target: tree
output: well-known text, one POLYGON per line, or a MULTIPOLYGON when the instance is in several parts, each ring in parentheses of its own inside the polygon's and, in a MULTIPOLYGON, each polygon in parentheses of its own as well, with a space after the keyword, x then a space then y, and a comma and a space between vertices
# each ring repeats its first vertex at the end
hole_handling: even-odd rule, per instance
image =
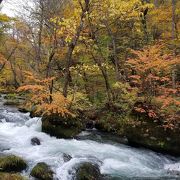
POLYGON ((25 92, 28 94, 30 94, 27 99, 27 103, 26 104, 27 108, 33 109, 34 108, 37 114, 38 113, 39 113, 43 115, 55 114, 58 114, 62 116, 73 116, 73 115, 68 109, 69 101, 60 93, 50 93, 49 90, 49 83, 50 85, 53 78, 54 77, 41 80, 37 78, 30 72, 24 72, 24 73, 26 77, 26 84, 18 88, 18 92, 25 92))
POLYGON ((73 36, 70 42, 69 42, 67 54, 65 60, 66 60, 65 75, 64 86, 63 90, 63 94, 66 98, 67 97, 68 91, 68 87, 70 79, 70 69, 72 62, 72 55, 75 48, 79 39, 79 38, 84 26, 84 22, 87 14, 89 10, 90 2, 89 0, 84 0, 84 2, 78 1, 78 5, 79 5, 81 10, 79 23, 74 35, 73 36))

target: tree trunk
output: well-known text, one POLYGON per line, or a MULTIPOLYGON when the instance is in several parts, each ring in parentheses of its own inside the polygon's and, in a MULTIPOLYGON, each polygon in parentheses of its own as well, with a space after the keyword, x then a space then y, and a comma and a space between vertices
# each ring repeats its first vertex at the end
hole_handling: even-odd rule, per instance
MULTIPOLYGON (((13 83, 15 88, 18 88, 20 85, 17 79, 17 77, 15 65, 12 65, 14 64, 10 61, 9 60, 11 69, 13 76, 13 80, 14 82, 13 83)), ((14 63, 15 61, 15 56, 14 58, 14 63)))
POLYGON ((176 10, 176 0, 172 0, 172 39, 175 39, 176 37, 176 16, 175 18, 176 14, 175 12, 176 10))
MULTIPOLYGON (((102 64, 101 60, 96 58, 92 52, 90 52, 92 57, 94 61, 98 66, 101 71, 102 74, 105 82, 106 91, 108 99, 108 102, 111 103, 111 87, 109 81, 108 75, 106 71, 106 68, 102 66, 102 64)), ((104 59, 105 62, 106 59, 104 57, 100 47, 99 46, 97 37, 92 24, 90 18, 88 18, 89 23, 89 27, 91 32, 92 39, 94 42, 98 47, 98 51, 103 59, 104 59)), ((84 42, 86 46, 87 47, 88 47, 86 43, 84 42)))
POLYGON ((116 81, 120 81, 121 79, 121 75, 119 69, 119 63, 117 54, 117 50, 116 41, 112 31, 111 30, 108 24, 105 22, 105 27, 106 25, 107 30, 112 42, 113 48, 113 56, 115 67, 116 77, 116 81))
POLYGON ((159 3, 158 5, 158 0, 154 0, 154 4, 157 9, 158 7, 159 3))
MULTIPOLYGON (((79 39, 81 33, 83 29, 84 23, 85 18, 87 13, 89 9, 89 1, 87 0, 85 0, 85 7, 82 7, 82 12, 81 14, 80 23, 77 29, 76 33, 73 38, 69 45, 68 51, 66 56, 66 60, 65 75, 64 86, 63 90, 63 94, 66 98, 67 97, 68 91, 68 86, 71 78, 70 77, 70 69, 72 62, 72 55, 75 48, 79 39)), ((82 6, 82 4, 80 5, 82 6)))
POLYGON ((111 100, 111 90, 109 82, 109 79, 105 68, 103 68, 102 63, 97 59, 96 58, 93 54, 92 52, 91 54, 92 56, 94 61, 98 66, 101 71, 102 74, 105 82, 105 84, 107 95, 108 101, 110 104, 111 100))

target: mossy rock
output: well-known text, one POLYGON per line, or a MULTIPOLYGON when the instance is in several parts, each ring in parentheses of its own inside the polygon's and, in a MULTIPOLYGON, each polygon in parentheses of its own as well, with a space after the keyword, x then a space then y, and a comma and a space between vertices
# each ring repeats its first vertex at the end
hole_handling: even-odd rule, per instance
POLYGON ((126 124, 126 120, 128 117, 124 115, 122 115, 116 112, 114 112, 110 110, 102 110, 101 114, 100 114, 98 119, 95 124, 95 128, 101 131, 112 133, 112 134, 120 136, 124 136, 124 127, 126 124))
POLYGON ((25 99, 22 95, 18 94, 14 94, 16 93, 12 94, 8 94, 4 96, 4 99, 7 101, 3 104, 5 105, 10 106, 20 106, 22 103, 23 105, 23 103, 25 99))
POLYGON ((18 111, 22 113, 26 113, 30 112, 30 110, 24 107, 20 107, 22 106, 18 107, 18 111))
POLYGON ((59 116, 60 115, 50 115, 48 116, 43 116, 42 121, 42 131, 46 133, 52 135, 50 136, 54 136, 58 138, 64 138, 66 139, 73 138, 81 132, 83 128, 83 124, 81 123, 80 119, 72 117, 67 118, 59 116))
POLYGON ((37 110, 35 109, 33 109, 29 111, 30 113, 30 117, 32 118, 37 117, 41 117, 42 115, 42 113, 41 112, 37 112, 37 110))
POLYGON ((126 136, 128 140, 130 145, 136 146, 140 146, 148 148, 158 152, 172 154, 170 155, 180 156, 180 142, 179 137, 180 133, 180 129, 170 130, 172 129, 165 129, 161 126, 154 122, 149 120, 145 120, 143 121, 141 120, 140 122, 135 125, 128 125, 126 128, 126 136))
POLYGON ((40 180, 53 180, 53 172, 47 164, 43 162, 39 163, 32 169, 32 170, 30 174, 31 176, 36 178, 40 180))
POLYGON ((20 104, 21 103, 17 100, 6 100, 8 101, 4 102, 4 105, 7 106, 19 106, 20 104))
POLYGON ((18 174, 4 173, 0 173, 0 180, 27 180, 27 179, 18 174))
POLYGON ((98 165, 87 162, 82 163, 80 166, 79 165, 76 169, 76 178, 74 179, 79 180, 98 180, 102 179, 102 174, 101 176, 100 170, 98 165))
POLYGON ((22 158, 12 155, 9 156, 1 157, 0 158, 0 171, 3 172, 20 172, 26 169, 27 168, 27 164, 26 163, 22 158))
POLYGON ((13 93, 8 93, 10 94, 6 94, 4 97, 4 99, 8 99, 12 100, 17 99, 17 94, 13 93))

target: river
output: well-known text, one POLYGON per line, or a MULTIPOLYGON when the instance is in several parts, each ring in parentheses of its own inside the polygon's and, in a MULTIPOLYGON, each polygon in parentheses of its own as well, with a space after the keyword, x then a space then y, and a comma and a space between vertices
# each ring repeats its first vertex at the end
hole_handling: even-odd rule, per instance
MULTIPOLYGON (((29 113, 25 114, 19 112, 16 108, 3 106, 3 98, 0 98, 0 154, 13 154, 21 157, 28 162, 28 169, 22 175, 29 176, 31 169, 39 162, 46 162, 53 170, 55 172, 54 179, 63 180, 72 180, 75 172, 74 167, 83 162, 92 162, 99 165, 102 174, 107 175, 105 179, 118 180, 129 180, 133 179, 142 180, 159 180, 161 179, 176 180, 180 179, 180 158, 164 155, 145 149, 135 148, 112 141, 104 141, 100 135, 93 139, 82 138, 81 140, 74 139, 70 140, 61 139, 57 139, 41 132, 41 118, 30 118, 29 113), (36 146, 31 145, 31 140, 34 136, 40 139, 42 145, 36 146), (72 159, 64 164, 63 157, 63 153, 71 155, 72 159), (101 138, 101 142, 97 140, 101 138)), ((79 136, 90 136, 92 132, 86 131, 79 136)))

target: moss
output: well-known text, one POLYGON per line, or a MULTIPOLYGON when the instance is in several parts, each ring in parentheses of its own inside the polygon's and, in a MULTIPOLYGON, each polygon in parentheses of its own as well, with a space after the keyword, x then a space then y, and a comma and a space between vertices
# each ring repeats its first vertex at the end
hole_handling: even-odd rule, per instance
POLYGON ((83 126, 82 125, 79 119, 75 118, 72 117, 68 119, 68 118, 61 117, 56 115, 53 115, 49 116, 44 116, 42 119, 42 131, 56 137, 61 138, 66 138, 66 139, 75 137, 75 136, 81 132, 83 126))
POLYGON ((88 162, 84 162, 86 163, 83 163, 77 168, 76 173, 76 180, 100 180, 101 178, 101 174, 98 166, 90 163, 88 162))
POLYGON ((78 134, 80 132, 78 128, 74 127, 73 129, 73 127, 69 128, 62 125, 52 125, 48 120, 44 120, 42 124, 42 131, 51 135, 52 136, 54 136, 60 138, 64 138, 69 139, 67 138, 72 138, 78 134))
POLYGON ((16 106, 20 105, 20 102, 17 100, 9 100, 5 102, 4 105, 9 106, 16 106))
POLYGON ((21 172, 21 171, 26 169, 27 165, 25 161, 22 158, 12 155, 4 157, 2 157, 0 159, 0 171, 5 172, 21 172))
POLYGON ((18 174, 2 173, 0 173, 0 180, 27 180, 27 179, 18 174))
POLYGON ((162 127, 160 126, 156 123, 155 122, 144 119, 144 120, 141 119, 136 125, 134 124, 133 123, 135 120, 132 121, 132 124, 129 124, 126 128, 126 135, 130 144, 132 145, 136 145, 146 147, 159 152, 166 153, 179 156, 180 154, 180 144, 179 137, 180 131, 179 129, 175 130, 167 129, 166 130, 162 127))
POLYGON ((17 95, 15 94, 8 94, 3 98, 13 100, 17 98, 17 95))
POLYGON ((53 172, 50 168, 46 163, 40 162, 42 163, 38 163, 32 170, 30 174, 31 176, 37 178, 41 180, 53 180, 53 172))
POLYGON ((96 122, 96 126, 95 124, 96 129, 103 131, 112 133, 116 135, 123 136, 124 134, 124 127, 126 124, 126 120, 128 117, 129 116, 122 115, 118 113, 106 110, 107 111, 102 111, 102 112, 99 116, 98 120, 96 122))
POLYGON ((22 104, 23 104, 23 103, 25 99, 23 96, 24 95, 18 94, 14 94, 16 93, 12 94, 9 94, 5 95, 4 99, 7 101, 3 104, 5 105, 12 106, 18 106, 22 104))

